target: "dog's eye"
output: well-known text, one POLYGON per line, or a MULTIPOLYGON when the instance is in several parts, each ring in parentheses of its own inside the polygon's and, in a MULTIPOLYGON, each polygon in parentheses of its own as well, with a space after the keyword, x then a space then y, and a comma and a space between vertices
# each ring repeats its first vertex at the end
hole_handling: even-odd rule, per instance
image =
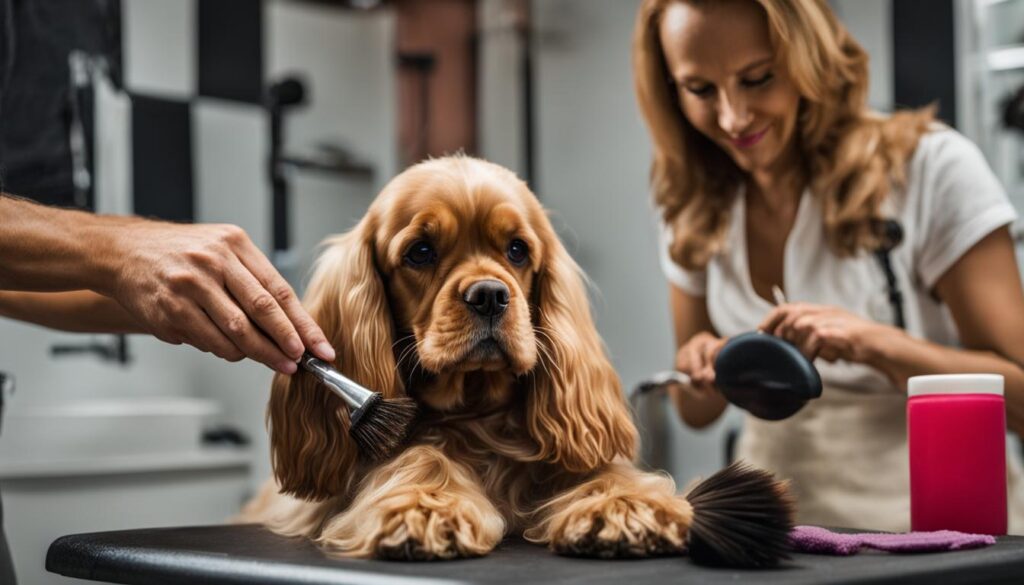
POLYGON ((507 252, 507 257, 512 264, 519 266, 523 265, 529 258, 529 249, 526 243, 519 239, 514 239, 509 245, 507 252))
POLYGON ((410 247, 406 252, 404 256, 405 262, 414 267, 426 266, 435 262, 437 258, 436 252, 432 245, 428 242, 420 240, 414 243, 410 247))

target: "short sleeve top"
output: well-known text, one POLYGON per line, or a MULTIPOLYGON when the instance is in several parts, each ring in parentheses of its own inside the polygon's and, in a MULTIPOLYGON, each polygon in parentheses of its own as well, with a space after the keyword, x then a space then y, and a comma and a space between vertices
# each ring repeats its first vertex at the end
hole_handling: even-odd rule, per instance
MULTIPOLYGON (((958 345, 957 331, 947 309, 931 292, 939 278, 968 250, 993 231, 1014 221, 1018 215, 977 146, 952 129, 937 127, 923 136, 909 164, 906 187, 893 192, 886 202, 882 213, 897 220, 903 228, 903 240, 889 255, 903 298, 906 330, 913 335, 946 345, 958 345)), ((837 257, 827 245, 821 202, 808 191, 801 196, 794 224, 785 244, 782 283, 788 301, 834 305, 875 321, 892 323, 894 317, 884 273, 873 254, 863 252, 851 257, 837 257)), ((692 295, 706 297, 712 324, 721 336, 730 336, 756 328, 773 306, 754 291, 747 262, 745 199, 740 192, 733 206, 725 247, 703 270, 689 271, 672 262, 668 252, 670 231, 661 224, 660 264, 669 282, 692 295)), ((869 372, 850 377, 849 367, 830 368, 824 364, 823 379, 827 384, 830 372, 837 374, 834 382, 847 386, 869 372)), ((880 380, 875 377, 868 386, 877 387, 880 380)))

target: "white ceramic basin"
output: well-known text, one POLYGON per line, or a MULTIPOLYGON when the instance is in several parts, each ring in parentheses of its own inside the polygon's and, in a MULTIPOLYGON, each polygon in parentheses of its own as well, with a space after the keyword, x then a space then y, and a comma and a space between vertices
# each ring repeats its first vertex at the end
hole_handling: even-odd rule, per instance
POLYGON ((200 448, 203 423, 222 412, 220 406, 214 400, 186 397, 140 397, 120 400, 86 400, 56 404, 23 405, 6 413, 0 433, 0 462, 7 464, 73 460, 194 452, 200 448))

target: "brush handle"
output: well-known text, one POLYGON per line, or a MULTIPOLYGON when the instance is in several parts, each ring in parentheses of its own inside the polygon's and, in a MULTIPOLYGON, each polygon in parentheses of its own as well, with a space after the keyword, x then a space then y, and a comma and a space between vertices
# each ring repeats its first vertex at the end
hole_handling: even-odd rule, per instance
POLYGON ((362 386, 341 374, 333 366, 306 353, 301 357, 300 365, 319 379, 322 383, 333 391, 345 401, 351 408, 356 409, 362 408, 376 393, 362 386))
POLYGON ((657 373, 653 375, 648 379, 639 383, 634 389, 631 395, 633 397, 646 394, 655 390, 660 389, 670 383, 677 383, 686 386, 691 386, 691 380, 689 376, 679 371, 672 370, 657 373))
POLYGON ((683 385, 688 386, 692 384, 691 379, 687 374, 674 370, 660 372, 652 376, 650 382, 654 384, 661 385, 673 382, 683 385))

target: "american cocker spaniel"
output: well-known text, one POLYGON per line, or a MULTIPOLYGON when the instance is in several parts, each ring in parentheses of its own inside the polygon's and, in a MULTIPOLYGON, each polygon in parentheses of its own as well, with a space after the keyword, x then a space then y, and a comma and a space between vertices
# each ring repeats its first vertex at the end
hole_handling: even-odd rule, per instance
MULTIPOLYGON (((667 475, 643 472, 632 463, 638 438, 618 381, 592 320, 582 273, 559 240, 543 208, 525 184, 507 169, 478 159, 460 156, 429 160, 405 170, 385 187, 354 230, 326 241, 304 301, 337 350, 336 367, 355 381, 388 397, 409 396, 421 410, 405 446, 389 460, 374 463, 361 459, 348 433, 347 405, 306 373, 275 377, 268 413, 275 481, 245 508, 244 519, 260 521, 280 534, 306 536, 332 551, 351 556, 417 560, 478 556, 490 552, 506 535, 517 534, 564 554, 604 557, 637 557, 686 551, 697 500, 677 495, 673 481, 667 475)), ((782 497, 779 486, 768 486, 773 495, 782 497)))

